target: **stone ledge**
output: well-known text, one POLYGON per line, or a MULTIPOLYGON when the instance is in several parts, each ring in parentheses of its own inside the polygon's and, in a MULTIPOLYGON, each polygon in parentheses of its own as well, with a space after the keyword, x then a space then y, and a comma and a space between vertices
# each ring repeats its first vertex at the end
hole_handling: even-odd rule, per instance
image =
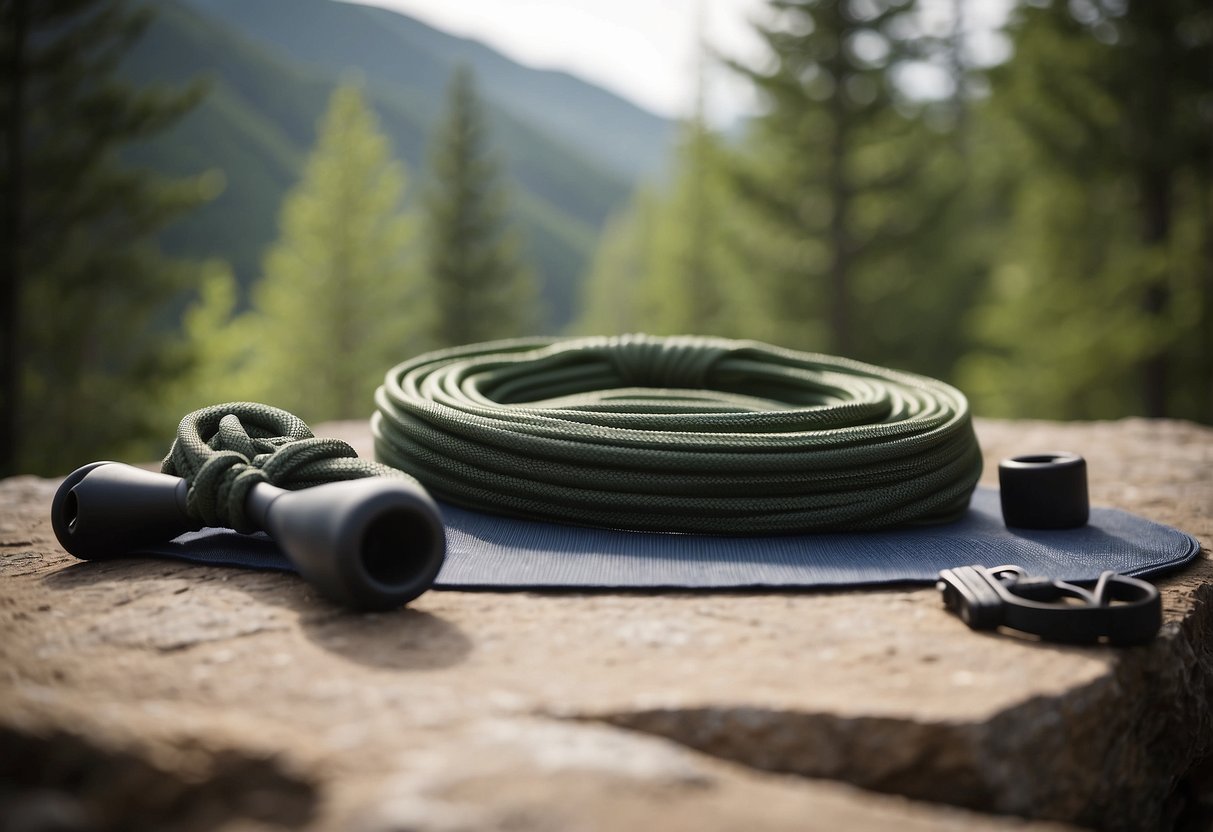
MULTIPOLYGON (((82 830, 155 823, 169 829, 487 829, 530 828, 993 829, 1049 826, 942 805, 1111 828, 1164 827, 1179 809, 1173 785, 1209 748, 1213 669, 1207 548, 1213 537, 1213 431, 1184 423, 1135 421, 1079 424, 979 422, 989 483, 1000 455, 1054 449, 1075 450, 1090 460, 1093 502, 1131 510, 1191 531, 1207 550, 1193 567, 1161 580, 1167 625, 1155 644, 1127 650, 1063 647, 969 631, 945 613, 931 590, 786 594, 536 594, 430 593, 400 612, 359 617, 334 609, 294 578, 160 561, 75 562, 55 545, 46 515, 55 482, 23 477, 0 482, 0 772, 0 782, 23 783, 0 813, 74 813, 82 830)), ((368 446, 364 423, 320 427, 368 446)))

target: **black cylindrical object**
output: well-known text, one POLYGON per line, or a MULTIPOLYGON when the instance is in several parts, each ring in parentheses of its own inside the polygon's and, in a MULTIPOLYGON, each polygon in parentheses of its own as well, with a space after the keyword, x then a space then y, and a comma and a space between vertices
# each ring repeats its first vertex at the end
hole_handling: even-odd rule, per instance
POLYGON ((334 600, 358 610, 385 609, 403 605, 428 589, 434 582, 445 558, 445 532, 436 503, 419 485, 408 481, 375 477, 330 483, 290 492, 261 482, 251 490, 246 507, 251 518, 277 542, 304 578, 334 600))
POLYGON ((181 534, 200 527, 186 512, 187 482, 180 478, 119 463, 102 461, 83 466, 68 476, 58 489, 52 502, 51 517, 53 530, 64 549, 81 559, 95 559, 137 550, 143 547, 165 542, 181 534))
POLYGON ((1086 525, 1089 517, 1089 504, 1086 463, 1082 456, 1068 452, 1051 452, 1007 458, 1001 461, 999 467, 1001 505, 1005 524, 1009 527, 1032 529, 1059 529, 1074 528, 1086 525))
MULTIPOLYGON (((360 610, 387 609, 405 604, 431 587, 445 559, 445 535, 438 507, 418 484, 404 479, 372 477, 326 484, 291 492, 262 482, 250 489, 246 510, 256 524, 269 533, 305 579, 332 600, 360 610)), ((161 543, 201 526, 186 512, 187 481, 109 461, 87 465, 68 476, 58 490, 52 504, 52 526, 64 550, 84 560, 116 556, 161 543)))

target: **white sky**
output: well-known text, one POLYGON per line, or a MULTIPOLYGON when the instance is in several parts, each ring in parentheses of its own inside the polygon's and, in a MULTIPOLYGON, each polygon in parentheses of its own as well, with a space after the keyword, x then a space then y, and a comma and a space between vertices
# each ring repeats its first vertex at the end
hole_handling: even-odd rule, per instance
MULTIPOLYGON (((516 61, 534 67, 565 70, 665 116, 683 116, 692 110, 695 93, 700 17, 707 41, 719 51, 752 62, 762 55, 761 44, 748 21, 748 16, 763 13, 765 0, 355 0, 401 11, 448 32, 482 41, 516 61)), ((744 84, 719 68, 709 75, 710 94, 707 104, 712 120, 726 123, 739 113, 751 109, 753 101, 744 84)))
MULTIPOLYGON (((534 67, 566 70, 664 116, 686 116, 692 111, 695 95, 700 33, 714 50, 754 66, 766 54, 750 22, 767 17, 766 0, 353 0, 398 10, 448 32, 482 41, 516 61, 534 67)), ((1011 0, 962 0, 975 62, 995 62, 1005 57, 1005 48, 990 32, 1004 17, 1011 0)), ((744 83, 727 69, 718 66, 708 71, 706 108, 709 121, 722 125, 755 108, 756 101, 744 83)), ((953 0, 921 0, 924 27, 943 33, 950 25, 953 0)), ((928 73, 911 84, 929 90, 935 82, 928 73)))

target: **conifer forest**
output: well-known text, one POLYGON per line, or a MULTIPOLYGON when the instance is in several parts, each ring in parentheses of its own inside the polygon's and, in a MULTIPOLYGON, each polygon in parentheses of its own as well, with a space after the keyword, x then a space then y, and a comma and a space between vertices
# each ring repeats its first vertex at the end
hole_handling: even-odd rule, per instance
POLYGON ((1180 418, 1213 424, 1213 6, 1205 0, 1019 0, 1009 4, 993 59, 966 38, 965 15, 983 0, 949 0, 943 26, 924 17, 921 0, 771 0, 756 26, 766 57, 747 62, 705 47, 705 56, 755 88, 758 112, 724 128, 697 111, 670 123, 573 78, 550 78, 392 12, 321 0, 243 4, 231 0, 0 0, 3 275, 0 458, 2 473, 62 474, 91 458, 149 461, 164 453, 182 414, 227 400, 265 401, 316 421, 367 418, 375 389, 391 366, 428 349, 533 334, 707 333, 838 355, 942 378, 965 391, 977 416, 1040 419, 1180 418), (906 80, 925 65, 940 79, 927 95, 906 80))

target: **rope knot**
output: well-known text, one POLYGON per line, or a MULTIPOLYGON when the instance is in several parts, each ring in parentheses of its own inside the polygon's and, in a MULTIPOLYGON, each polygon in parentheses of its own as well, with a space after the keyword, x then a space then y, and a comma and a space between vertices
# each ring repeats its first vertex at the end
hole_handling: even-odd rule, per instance
POLYGON ((184 477, 191 484, 187 496, 187 512, 205 525, 232 528, 243 533, 255 530, 244 509, 250 489, 263 482, 291 490, 338 480, 370 476, 400 476, 399 472, 359 458, 353 448, 341 440, 316 438, 303 420, 285 411, 258 403, 237 402, 212 406, 191 413, 181 421, 176 439, 161 468, 166 473, 184 477))

